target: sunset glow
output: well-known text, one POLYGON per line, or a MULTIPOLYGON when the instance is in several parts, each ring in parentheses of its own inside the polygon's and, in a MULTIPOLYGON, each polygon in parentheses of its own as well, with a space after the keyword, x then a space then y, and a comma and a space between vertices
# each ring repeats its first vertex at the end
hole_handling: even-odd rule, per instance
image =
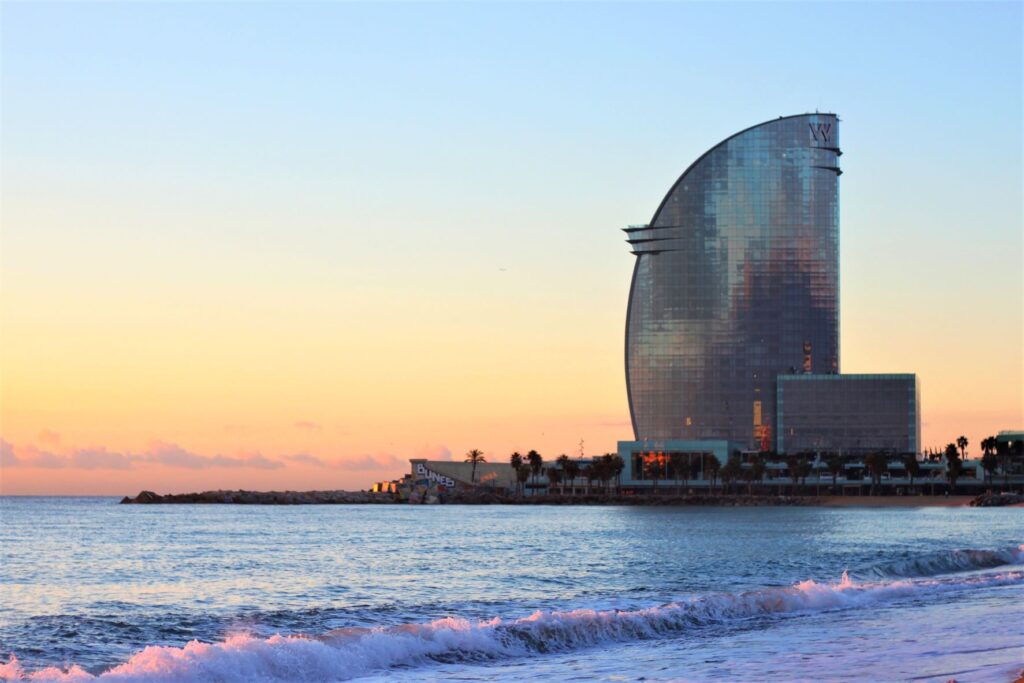
POLYGON ((632 438, 623 369, 624 321, 632 264, 619 228, 648 218, 667 186, 711 143, 755 121, 819 106, 842 116, 840 343, 843 373, 916 372, 920 380, 924 447, 941 447, 964 433, 974 454, 983 437, 1024 425, 1024 329, 1020 5, 936 5, 925 18, 910 5, 776 5, 795 35, 844 25, 827 52, 849 53, 867 31, 889 36, 859 60, 812 59, 761 31, 758 7, 738 16, 715 4, 664 5, 634 16, 626 5, 512 7, 228 4, 206 13, 201 4, 15 4, 3 8, 2 297, 0 304, 0 493, 131 495, 141 490, 361 488, 408 471, 408 458, 459 459, 474 447, 496 462, 534 448, 546 457, 614 452, 616 440, 632 438), (706 27, 733 21, 735 53, 723 56, 713 75, 700 72, 706 27), (970 50, 948 49, 954 30, 989 36, 970 50), (767 89, 783 73, 793 89, 767 89), (375 40, 390 35, 387 55, 375 40), (288 13, 289 34, 276 30, 288 13))

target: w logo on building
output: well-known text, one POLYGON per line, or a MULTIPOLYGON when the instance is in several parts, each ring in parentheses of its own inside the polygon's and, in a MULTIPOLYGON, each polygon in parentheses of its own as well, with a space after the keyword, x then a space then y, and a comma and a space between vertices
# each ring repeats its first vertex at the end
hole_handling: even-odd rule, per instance
POLYGON ((831 133, 831 123, 808 123, 813 139, 820 142, 829 142, 831 133))

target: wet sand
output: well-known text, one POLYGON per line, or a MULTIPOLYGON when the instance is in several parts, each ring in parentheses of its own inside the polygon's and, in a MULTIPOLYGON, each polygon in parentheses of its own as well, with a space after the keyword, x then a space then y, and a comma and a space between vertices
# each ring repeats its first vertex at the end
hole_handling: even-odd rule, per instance
POLYGON ((944 496, 940 495, 932 496, 864 496, 822 496, 821 505, 825 507, 904 507, 908 508, 921 507, 955 507, 968 506, 975 496, 969 495, 944 496))

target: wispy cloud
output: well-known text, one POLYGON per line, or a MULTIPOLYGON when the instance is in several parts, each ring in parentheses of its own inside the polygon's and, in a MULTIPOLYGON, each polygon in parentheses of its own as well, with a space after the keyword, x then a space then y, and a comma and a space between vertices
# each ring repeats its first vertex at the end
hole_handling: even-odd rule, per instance
POLYGON ((14 454, 16 457, 13 465, 49 469, 59 469, 68 466, 69 459, 51 452, 42 450, 32 446, 14 449, 12 445, 12 449, 17 450, 14 454))
POLYGON ((138 457, 115 452, 110 452, 103 448, 88 448, 84 449, 76 449, 66 458, 68 466, 84 469, 114 469, 121 470, 130 468, 138 457))
POLYGON ((283 456, 284 459, 292 462, 319 467, 324 467, 327 465, 320 458, 304 453, 300 453, 296 454, 283 456))
POLYGON ((207 456, 191 452, 174 443, 166 443, 157 441, 150 444, 147 452, 138 456, 141 461, 157 463, 173 467, 192 469, 203 469, 213 467, 238 468, 277 469, 285 466, 282 462, 269 459, 259 453, 236 457, 219 455, 207 456))
POLYGON ((76 448, 62 455, 31 446, 17 447, 4 440, 0 444, 0 463, 7 467, 26 467, 50 469, 72 468, 90 470, 126 470, 138 465, 155 464, 184 469, 231 468, 276 469, 285 467, 284 461, 271 459, 259 453, 235 456, 215 455, 209 456, 192 452, 176 444, 157 441, 152 442, 145 450, 137 453, 123 453, 109 450, 103 447, 76 448))
MULTIPOLYGON (((7 467, 53 469, 105 470, 123 470, 156 466, 188 470, 200 470, 220 468, 237 469, 277 470, 291 465, 322 468, 328 467, 356 471, 404 471, 408 466, 408 461, 392 453, 366 454, 350 458, 340 458, 327 461, 314 455, 303 452, 282 455, 275 458, 270 458, 258 452, 229 455, 218 454, 208 455, 191 451, 176 443, 154 440, 140 451, 124 452, 109 449, 103 446, 70 449, 59 452, 39 448, 33 445, 18 446, 0 438, 0 465, 7 467)), ((425 446, 417 451, 418 457, 451 460, 451 451, 443 445, 425 446)))
POLYGON ((2 439, 0 439, 0 467, 11 467, 16 466, 21 463, 19 459, 15 454, 13 444, 2 439))

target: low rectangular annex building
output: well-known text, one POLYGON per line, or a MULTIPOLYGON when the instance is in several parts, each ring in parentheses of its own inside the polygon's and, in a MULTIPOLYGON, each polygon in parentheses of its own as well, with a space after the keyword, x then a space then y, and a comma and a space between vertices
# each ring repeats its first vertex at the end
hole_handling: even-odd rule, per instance
POLYGON ((780 453, 815 452, 834 452, 852 454, 885 451, 896 453, 917 453, 920 449, 920 403, 919 384, 915 374, 794 374, 777 376, 776 450, 780 453))
POLYGON ((617 451, 624 465, 620 483, 624 487, 641 486, 651 486, 657 481, 668 483, 686 481, 702 484, 708 480, 706 471, 708 457, 716 459, 720 466, 725 464, 732 453, 741 451, 742 444, 721 440, 670 440, 619 441, 617 451))

